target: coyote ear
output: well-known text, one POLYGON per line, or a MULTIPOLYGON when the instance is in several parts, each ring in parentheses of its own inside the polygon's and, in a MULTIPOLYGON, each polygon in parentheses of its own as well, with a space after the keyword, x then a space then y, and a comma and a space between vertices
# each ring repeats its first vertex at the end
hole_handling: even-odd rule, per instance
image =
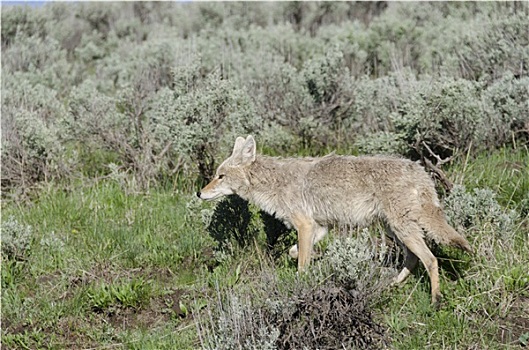
POLYGON ((236 139, 232 153, 232 155, 234 155, 240 152, 242 148, 245 141, 246 140, 242 137, 237 137, 236 139))
POLYGON ((256 155, 256 143, 254 139, 250 134, 243 143, 241 155, 242 157, 242 164, 245 165, 249 164, 255 161, 256 155))

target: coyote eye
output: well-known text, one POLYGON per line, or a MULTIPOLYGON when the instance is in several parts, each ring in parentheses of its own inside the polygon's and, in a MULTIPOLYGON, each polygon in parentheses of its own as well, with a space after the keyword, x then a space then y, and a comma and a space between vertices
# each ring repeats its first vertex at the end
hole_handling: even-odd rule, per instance
POLYGON ((225 175, 223 174, 219 174, 218 177, 218 179, 220 179, 224 178, 225 175))

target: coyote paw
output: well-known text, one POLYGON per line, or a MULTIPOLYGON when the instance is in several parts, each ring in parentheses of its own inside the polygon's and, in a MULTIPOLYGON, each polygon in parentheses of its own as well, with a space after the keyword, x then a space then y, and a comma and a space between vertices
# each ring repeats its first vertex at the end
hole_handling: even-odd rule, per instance
POLYGON ((406 280, 409 276, 411 272, 408 268, 405 267, 398 275, 393 278, 391 285, 394 286, 402 285, 406 280))
POLYGON ((289 254, 291 258, 296 259, 298 258, 298 249, 297 245, 295 245, 291 247, 289 251, 289 254))
POLYGON ((389 286, 391 287, 395 287, 399 286, 400 282, 399 284, 398 277, 396 276, 392 278, 389 281, 389 286))
POLYGON ((439 310, 442 308, 443 300, 443 295, 439 293, 440 294, 436 294, 432 295, 432 300, 431 304, 432 306, 435 310, 439 310))

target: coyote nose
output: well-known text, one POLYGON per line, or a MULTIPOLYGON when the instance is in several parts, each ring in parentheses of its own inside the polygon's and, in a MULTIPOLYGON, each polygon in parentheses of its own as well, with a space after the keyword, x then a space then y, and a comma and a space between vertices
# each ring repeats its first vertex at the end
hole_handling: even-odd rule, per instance
POLYGON ((198 198, 199 197, 200 198, 201 197, 201 193, 199 190, 196 194, 198 198))

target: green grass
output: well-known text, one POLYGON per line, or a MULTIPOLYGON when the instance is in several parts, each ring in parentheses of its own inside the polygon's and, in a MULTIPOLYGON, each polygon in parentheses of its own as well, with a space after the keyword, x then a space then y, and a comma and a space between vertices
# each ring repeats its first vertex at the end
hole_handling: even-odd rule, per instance
POLYGON ((3 343, 10 347, 51 348, 76 347, 86 344, 113 344, 117 339, 107 337, 107 323, 116 315, 129 312, 144 313, 145 320, 133 320, 132 328, 139 326, 133 337, 141 337, 139 344, 154 336, 136 332, 148 332, 148 320, 155 321, 165 320, 175 328, 185 321, 151 309, 163 304, 164 296, 177 288, 189 290, 203 278, 202 263, 208 259, 201 254, 215 243, 210 237, 193 230, 186 220, 188 198, 168 191, 152 191, 147 194, 128 194, 115 182, 106 181, 88 186, 79 186, 72 190, 55 189, 51 186, 30 203, 5 204, 2 213, 5 218, 12 215, 19 221, 33 227, 32 244, 25 261, 12 262, 2 261, 2 313, 3 329, 8 329, 8 333, 2 333, 3 343), (71 322, 72 326, 65 335, 63 322, 71 322))
POLYGON ((470 190, 474 188, 489 188, 496 192, 500 203, 511 208, 519 210, 525 215, 529 214, 529 148, 526 147, 515 150, 508 148, 504 148, 496 152, 480 154, 476 158, 455 164, 450 170, 451 176, 456 183, 463 184, 470 190))
MULTIPOLYGON (((211 215, 211 205, 193 199, 191 195, 164 189, 154 189, 146 193, 136 193, 109 179, 85 185, 63 186, 54 184, 41 188, 29 202, 2 202, 2 220, 12 215, 19 222, 32 227, 33 235, 30 248, 20 261, 2 259, 2 344, 8 349, 44 349, 85 348, 110 346, 129 349, 193 349, 201 347, 194 319, 201 311, 214 306, 209 298, 218 288, 237 289, 244 286, 258 296, 261 288, 252 278, 265 259, 277 252, 275 273, 285 280, 295 280, 295 264, 284 257, 292 236, 268 252, 263 234, 255 234, 256 244, 245 238, 246 246, 233 245, 226 254, 215 254, 216 239, 203 225, 211 215)), ((457 349, 461 348, 498 349, 518 348, 529 336, 527 309, 529 302, 529 256, 527 211, 529 187, 528 167, 529 152, 520 150, 504 150, 456 164, 449 170, 450 177, 470 189, 487 187, 497 192, 500 205, 519 212, 516 230, 509 235, 496 231, 492 225, 474 228, 466 233, 475 251, 472 256, 444 248, 439 249, 443 303, 439 311, 431 308, 428 279, 421 266, 401 288, 388 288, 373 306, 375 317, 388 329, 394 349, 457 349)), ((254 208, 250 208, 249 225, 258 225, 254 208)))

